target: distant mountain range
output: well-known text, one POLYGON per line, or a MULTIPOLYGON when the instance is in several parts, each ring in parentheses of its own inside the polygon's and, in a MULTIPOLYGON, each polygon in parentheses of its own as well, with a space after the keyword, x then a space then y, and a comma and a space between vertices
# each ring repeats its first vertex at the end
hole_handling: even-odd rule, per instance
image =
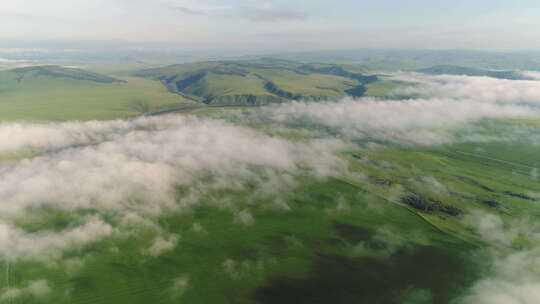
POLYGON ((518 80, 532 80, 532 78, 526 76, 518 72, 512 71, 497 71, 457 66, 449 65, 440 65, 429 68, 420 69, 416 72, 433 75, 455 75, 478 76, 483 76, 501 79, 518 80))

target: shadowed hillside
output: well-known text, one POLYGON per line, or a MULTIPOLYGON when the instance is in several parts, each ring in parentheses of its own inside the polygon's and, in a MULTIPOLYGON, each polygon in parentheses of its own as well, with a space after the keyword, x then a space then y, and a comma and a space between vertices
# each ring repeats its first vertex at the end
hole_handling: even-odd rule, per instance
POLYGON ((161 81, 170 91, 201 103, 220 105, 260 105, 272 103, 277 103, 289 100, 329 100, 342 98, 346 96, 361 97, 366 90, 365 85, 379 80, 376 76, 363 74, 351 67, 347 66, 328 64, 304 64, 292 61, 269 58, 263 58, 257 60, 235 61, 222 61, 182 64, 140 71, 134 74, 134 76, 152 79, 161 81))

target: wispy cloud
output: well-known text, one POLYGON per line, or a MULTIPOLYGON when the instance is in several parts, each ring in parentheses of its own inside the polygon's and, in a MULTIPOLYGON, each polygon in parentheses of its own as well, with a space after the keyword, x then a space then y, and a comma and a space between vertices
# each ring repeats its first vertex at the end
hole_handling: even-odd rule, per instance
POLYGON ((296 21, 308 19, 308 15, 304 12, 288 10, 277 9, 270 7, 246 7, 241 10, 241 15, 250 21, 255 22, 277 22, 296 21))
POLYGON ((185 14, 204 16, 219 16, 233 18, 241 18, 246 19, 252 22, 276 22, 295 21, 307 19, 307 14, 300 11, 277 8, 270 3, 260 3, 252 1, 242 4, 234 5, 218 5, 210 2, 185 0, 170 0, 166 2, 168 6, 185 14))
POLYGON ((209 16, 218 14, 222 14, 234 8, 228 5, 217 5, 205 2, 205 1, 179 0, 167 0, 167 5, 174 9, 186 14, 196 15, 209 16))
MULTIPOLYGON (((395 91, 397 95, 411 95, 428 98, 449 98, 459 100, 472 100, 480 102, 518 104, 540 105, 540 81, 534 80, 513 80, 499 79, 487 77, 476 77, 445 75, 435 76, 412 73, 404 73, 406 74, 396 75, 395 79, 416 83, 416 86, 407 86, 395 91)), ((537 73, 525 72, 529 76, 538 75, 537 73)))
POLYGON ((373 139, 407 144, 438 145, 450 143, 458 140, 450 130, 457 127, 461 128, 468 124, 487 118, 535 118, 540 117, 540 110, 526 105, 510 104, 499 104, 470 100, 460 100, 440 98, 427 98, 404 100, 384 100, 369 98, 360 99, 346 99, 336 102, 293 102, 266 108, 257 112, 244 114, 247 121, 254 124, 271 121, 278 126, 294 126, 298 128, 300 122, 308 131, 325 130, 330 128, 341 137, 347 139, 373 139))
MULTIPOLYGON (((14 144, 0 145, 0 152, 16 153, 29 150, 39 155, 32 158, 0 166, 0 195, 2 199, 0 223, 0 256, 9 259, 57 259, 63 250, 77 248, 106 237, 120 236, 122 229, 130 230, 135 226, 148 228, 162 235, 153 241, 147 254, 156 256, 174 247, 180 237, 174 235, 164 238, 164 233, 151 219, 159 216, 165 212, 185 209, 198 201, 196 195, 214 189, 241 189, 243 181, 257 182, 283 189, 287 184, 286 175, 303 172, 310 167, 315 176, 335 174, 345 165, 334 152, 341 146, 325 142, 317 141, 299 144, 266 135, 221 121, 200 119, 193 117, 171 116, 120 121, 56 124, 0 124, 0 143, 8 142, 1 138, 18 137, 14 144), (74 227, 56 232, 28 232, 12 223, 10 219, 28 216, 28 210, 40 208, 45 205, 76 216, 78 210, 98 210, 97 216, 81 216, 74 227), (180 186, 190 186, 194 194, 177 202, 175 189, 180 186), (102 213, 117 213, 117 225, 113 226, 101 218, 102 213), (204 174, 213 176, 211 181, 202 183, 199 178, 204 174)), ((248 211, 235 214, 242 224, 255 223, 251 215, 248 211)))
POLYGON ((38 280, 36 281, 32 281, 26 282, 23 286, 8 288, 4 289, 0 294, 0 300, 8 302, 12 302, 20 297, 26 297, 30 296, 36 298, 40 298, 50 293, 51 289, 49 283, 44 280, 38 280))
POLYGON ((477 282, 460 298, 455 302, 462 304, 472 304, 515 303, 532 304, 540 302, 540 274, 538 270, 540 266, 540 240, 539 227, 535 223, 520 219, 511 219, 505 222, 497 215, 475 212, 465 218, 468 225, 485 241, 490 245, 485 254, 481 255, 483 260, 489 260, 490 267, 484 277, 477 282))

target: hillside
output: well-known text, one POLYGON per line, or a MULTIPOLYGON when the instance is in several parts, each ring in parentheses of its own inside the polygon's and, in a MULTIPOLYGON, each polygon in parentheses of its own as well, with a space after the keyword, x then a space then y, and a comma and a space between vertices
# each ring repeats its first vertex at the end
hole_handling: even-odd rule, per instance
POLYGON ((174 65, 136 72, 133 76, 162 81, 169 91, 183 96, 194 101, 212 105, 258 105, 283 102, 289 100, 329 100, 342 98, 349 95, 356 97, 362 96, 366 90, 365 85, 377 81, 378 77, 371 75, 365 75, 348 66, 328 64, 304 64, 299 62, 269 58, 264 58, 255 60, 235 61, 217 61, 174 65))
POLYGON ((73 120, 110 119, 126 117, 162 110, 192 103, 176 94, 171 94, 156 81, 137 78, 130 78, 120 79, 80 69, 68 68, 57 66, 36 66, 0 71, 0 120, 73 120))
POLYGON ((27 78, 47 77, 71 79, 85 81, 89 81, 103 83, 125 82, 126 81, 104 75, 76 68, 69 68, 52 65, 48 65, 46 66, 35 66, 11 69, 10 71, 16 75, 17 81, 20 82, 27 78))
POLYGON ((435 75, 455 75, 478 76, 484 76, 501 79, 516 80, 530 80, 530 78, 523 75, 517 72, 511 71, 498 71, 488 70, 466 67, 447 65, 438 65, 430 68, 422 69, 417 70, 417 72, 426 74, 435 75))

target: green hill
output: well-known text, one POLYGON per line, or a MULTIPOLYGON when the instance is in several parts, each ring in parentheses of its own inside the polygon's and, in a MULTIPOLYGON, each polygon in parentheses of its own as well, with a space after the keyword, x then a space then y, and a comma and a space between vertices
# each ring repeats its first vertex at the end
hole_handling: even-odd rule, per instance
POLYGON ((12 69, 11 72, 16 74, 18 83, 22 81, 26 78, 33 78, 44 77, 61 78, 78 80, 85 81, 90 81, 102 83, 126 82, 122 80, 104 75, 76 68, 69 68, 52 65, 47 66, 35 66, 12 69))
POLYGON ((145 70, 136 72, 134 76, 161 81, 169 91, 183 96, 194 101, 214 105, 258 105, 281 102, 289 100, 329 100, 342 98, 349 95, 356 97, 362 96, 366 90, 365 85, 379 80, 376 76, 362 74, 350 67, 330 64, 304 64, 292 61, 269 58, 264 58, 255 60, 235 61, 219 61, 183 64, 145 70))
POLYGON ((140 78, 130 78, 120 79, 84 70, 57 66, 36 66, 0 71, 0 120, 77 120, 110 119, 126 117, 157 111, 161 111, 181 105, 188 105, 193 102, 176 94, 170 94, 159 82, 140 78))
POLYGON ((516 80, 531 80, 531 78, 525 76, 517 72, 511 71, 496 71, 465 67, 448 65, 439 65, 424 69, 417 70, 417 72, 432 75, 455 75, 478 76, 484 76, 501 79, 516 80))

